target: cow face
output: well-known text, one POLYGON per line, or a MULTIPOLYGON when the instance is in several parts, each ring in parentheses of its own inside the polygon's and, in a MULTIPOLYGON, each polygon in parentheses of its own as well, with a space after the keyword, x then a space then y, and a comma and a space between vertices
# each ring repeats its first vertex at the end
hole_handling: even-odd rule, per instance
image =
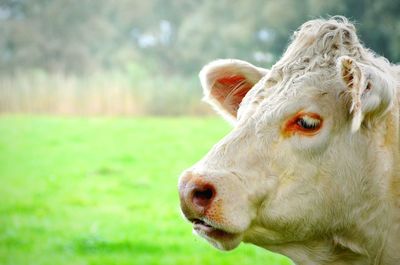
POLYGON ((183 173, 179 181, 179 191, 182 210, 187 219, 193 223, 194 231, 220 249, 228 250, 236 247, 242 240, 269 248, 294 242, 304 242, 331 235, 348 227, 352 227, 372 209, 378 208, 376 198, 381 197, 383 182, 370 176, 389 174, 392 162, 384 138, 370 136, 377 131, 384 135, 387 110, 391 107, 395 89, 392 84, 397 84, 379 68, 359 62, 347 56, 333 56, 335 61, 308 70, 276 66, 268 71, 237 60, 220 60, 207 65, 200 74, 206 100, 234 125, 233 130, 214 146, 204 158, 183 173))

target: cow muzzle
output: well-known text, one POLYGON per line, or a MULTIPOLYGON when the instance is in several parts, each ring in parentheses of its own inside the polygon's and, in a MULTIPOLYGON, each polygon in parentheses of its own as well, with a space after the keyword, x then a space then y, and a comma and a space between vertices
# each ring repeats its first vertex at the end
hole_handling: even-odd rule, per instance
POLYGON ((191 171, 185 171, 182 175, 179 181, 179 194, 182 211, 184 215, 193 225, 193 229, 195 233, 203 237, 216 247, 223 250, 230 250, 237 246, 240 242, 243 234, 236 227, 232 226, 233 221, 226 213, 228 201, 223 197, 226 197, 226 187, 221 187, 221 178, 214 179, 208 175, 195 173, 191 171))

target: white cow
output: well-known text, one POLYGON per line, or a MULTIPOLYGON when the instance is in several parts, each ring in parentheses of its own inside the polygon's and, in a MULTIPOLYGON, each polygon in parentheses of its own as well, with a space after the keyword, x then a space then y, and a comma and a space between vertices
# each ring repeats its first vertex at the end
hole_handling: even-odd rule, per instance
POLYGON ((294 34, 293 40, 281 59, 269 71, 238 60, 217 60, 204 67, 200 74, 206 100, 233 123, 234 129, 211 149, 207 155, 192 167, 184 172, 179 181, 179 192, 182 210, 187 219, 193 223, 194 231, 219 249, 229 250, 238 246, 242 240, 288 256, 298 264, 310 265, 321 264, 400 265, 400 139, 399 120, 400 80, 399 69, 360 44, 353 25, 342 17, 335 17, 328 20, 313 20, 306 23, 294 34))

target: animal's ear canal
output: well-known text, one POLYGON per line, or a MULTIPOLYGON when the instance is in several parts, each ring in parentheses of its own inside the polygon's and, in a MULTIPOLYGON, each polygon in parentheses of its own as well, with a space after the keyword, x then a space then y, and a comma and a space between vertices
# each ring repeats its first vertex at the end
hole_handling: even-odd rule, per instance
POLYGON ((256 67, 246 62, 238 60, 229 59, 225 60, 218 60, 210 63, 203 68, 199 75, 204 92, 205 100, 215 107, 225 117, 232 121, 236 120, 237 111, 242 100, 248 92, 263 76, 267 74, 268 70, 256 67))
POLYGON ((362 124, 369 125, 383 116, 390 107, 393 101, 395 94, 395 82, 392 77, 371 66, 362 64, 347 56, 343 56, 338 59, 338 70, 342 81, 343 81, 350 96, 351 105, 349 110, 352 115, 352 120, 351 129, 353 133, 359 130, 362 124))

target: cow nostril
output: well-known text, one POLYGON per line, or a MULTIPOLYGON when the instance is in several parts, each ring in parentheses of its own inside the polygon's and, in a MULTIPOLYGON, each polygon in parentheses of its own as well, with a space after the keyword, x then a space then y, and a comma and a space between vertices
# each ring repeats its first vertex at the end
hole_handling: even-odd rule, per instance
POLYGON ((202 191, 196 190, 194 193, 194 197, 202 200, 210 200, 212 198, 213 194, 212 190, 210 189, 209 189, 202 191))
POLYGON ((204 187, 200 188, 196 188, 193 190, 192 201, 195 205, 199 206, 204 207, 208 206, 212 201, 215 195, 215 189, 210 185, 205 185, 204 187))

